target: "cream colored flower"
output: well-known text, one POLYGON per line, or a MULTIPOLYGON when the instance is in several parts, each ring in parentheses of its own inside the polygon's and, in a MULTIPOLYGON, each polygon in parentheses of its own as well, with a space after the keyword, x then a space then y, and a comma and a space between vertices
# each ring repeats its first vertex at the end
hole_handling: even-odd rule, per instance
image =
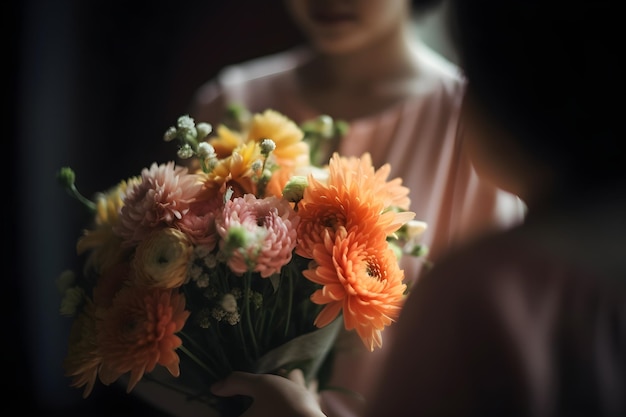
POLYGON ((144 286, 162 288, 175 288, 180 286, 186 281, 191 258, 193 251, 193 247, 185 233, 173 228, 165 228, 153 232, 138 245, 132 264, 136 274, 135 283, 144 286))

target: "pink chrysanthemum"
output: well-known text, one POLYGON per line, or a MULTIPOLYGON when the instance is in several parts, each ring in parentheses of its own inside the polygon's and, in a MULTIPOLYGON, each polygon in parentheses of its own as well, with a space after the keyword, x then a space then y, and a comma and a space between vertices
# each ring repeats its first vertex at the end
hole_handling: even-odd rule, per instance
POLYGON ((266 278, 277 272, 291 260, 293 250, 296 244, 296 227, 300 219, 287 201, 276 197, 269 197, 262 199, 257 199, 253 194, 247 194, 243 196, 226 202, 223 212, 216 222, 218 232, 222 238, 220 242, 220 249, 226 257, 228 265, 234 273, 242 274, 248 271, 259 272, 262 277, 266 278))
POLYGON ((130 371, 130 378, 126 392, 130 392, 146 372, 151 372, 157 364, 166 367, 172 376, 176 377, 180 374, 179 365, 180 360, 175 350, 182 345, 182 340, 176 335, 183 327, 190 314, 185 308, 185 297, 175 290, 135 287, 123 287, 116 296, 111 307, 99 314, 97 322, 97 341, 102 357, 102 366, 99 373, 101 381, 107 385, 117 380, 122 375, 130 371))
POLYGON ((158 165, 154 162, 149 169, 144 169, 141 174, 141 181, 135 184, 130 184, 124 199, 124 205, 121 209, 119 223, 114 226, 114 232, 122 238, 125 246, 133 246, 142 240, 151 232, 156 229, 171 225, 180 220, 189 209, 190 204, 201 189, 202 185, 197 175, 188 173, 187 167, 176 166, 173 161, 166 164, 158 165))
POLYGON ((178 228, 187 235, 194 245, 200 245, 206 247, 208 251, 212 251, 215 247, 218 239, 215 223, 215 219, 218 212, 222 207, 222 203, 220 198, 214 198, 207 201, 196 202, 190 205, 190 209, 187 213, 177 224, 178 228))
POLYGON ((304 276, 310 280, 323 286, 312 294, 311 299, 315 304, 326 305, 315 320, 316 326, 323 327, 330 323, 342 312, 346 330, 355 329, 366 347, 371 351, 377 346, 382 346, 381 331, 395 320, 399 314, 403 302, 406 286, 403 282, 405 273, 399 268, 396 256, 387 244, 384 234, 377 239, 372 236, 366 239, 357 231, 348 231, 340 226, 333 238, 328 230, 324 232, 323 244, 316 244, 313 253, 317 265, 310 269, 303 271, 304 276))

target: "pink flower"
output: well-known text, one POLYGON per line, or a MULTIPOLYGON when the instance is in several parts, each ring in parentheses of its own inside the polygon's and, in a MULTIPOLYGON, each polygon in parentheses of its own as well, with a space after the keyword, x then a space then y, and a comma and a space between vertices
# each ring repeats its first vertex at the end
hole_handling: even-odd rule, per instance
POLYGON ((196 202, 190 205, 190 209, 177 224, 178 228, 187 235, 194 245, 201 245, 206 247, 210 252, 214 249, 216 245, 218 237, 215 225, 215 220, 216 216, 222 207, 222 199, 218 197, 204 201, 196 202))
POLYGON ((143 169, 141 175, 141 181, 131 184, 123 198, 124 205, 121 209, 119 223, 114 226, 114 232, 122 237, 124 246, 132 246, 144 239, 149 233, 156 229, 172 225, 183 217, 189 209, 190 204, 202 186, 197 175, 188 173, 188 168, 177 166, 172 161, 166 164, 158 165, 154 162, 149 169, 143 169))
POLYGON ((220 248, 233 272, 240 274, 250 271, 259 272, 262 277, 266 278, 277 272, 291 260, 297 237, 296 230, 299 218, 289 203, 285 200, 275 197, 269 197, 262 199, 257 199, 253 194, 247 194, 242 197, 227 201, 221 215, 216 222, 217 230, 222 239, 220 243, 220 248))

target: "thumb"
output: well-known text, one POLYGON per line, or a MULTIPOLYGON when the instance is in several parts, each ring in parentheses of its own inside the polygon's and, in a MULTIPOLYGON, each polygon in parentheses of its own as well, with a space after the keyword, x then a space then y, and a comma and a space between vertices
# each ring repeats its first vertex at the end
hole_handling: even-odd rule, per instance
POLYGON ((222 396, 228 396, 241 395, 252 396, 255 381, 259 376, 255 374, 237 371, 233 371, 229 376, 222 380, 215 383, 210 387, 210 391, 215 395, 222 396))

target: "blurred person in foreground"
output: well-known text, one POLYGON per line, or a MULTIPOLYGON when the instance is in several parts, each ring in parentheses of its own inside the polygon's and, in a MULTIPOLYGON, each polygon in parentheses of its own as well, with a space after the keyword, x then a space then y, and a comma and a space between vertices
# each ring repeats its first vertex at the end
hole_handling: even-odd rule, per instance
MULTIPOLYGON (((335 151, 345 156, 359 156, 368 151, 376 168, 388 163, 391 167, 390 178, 400 177, 410 191, 410 210, 416 213, 415 219, 425 221, 428 226, 421 241, 429 250, 426 260, 436 264, 441 254, 461 243, 488 231, 505 229, 519 223, 524 215, 524 205, 517 197, 479 178, 469 158, 468 148, 460 132, 459 117, 465 82, 459 68, 423 42, 415 29, 413 17, 428 13, 441 4, 441 0, 285 0, 285 7, 307 41, 305 45, 224 68, 219 75, 199 88, 191 104, 190 115, 198 122, 209 122, 216 129, 231 104, 241 105, 253 113, 274 109, 299 124, 324 114, 348 122, 348 134, 327 144, 322 162, 335 151)), ((360 398, 369 396, 368 390, 379 378, 380 365, 393 341, 396 326, 389 326, 383 333, 383 347, 372 352, 365 349, 354 332, 346 332, 340 336, 333 353, 332 375, 326 386, 340 389, 326 389, 319 392, 328 415, 344 417, 361 414, 364 404, 360 398)), ((401 262, 409 285, 417 279, 423 269, 423 259, 406 256, 401 262)))
MULTIPOLYGON (((618 12, 616 2, 568 2, 566 8, 556 1, 452 0, 450 24, 468 82, 462 115, 466 123, 466 140, 481 176, 520 196, 527 205, 529 214, 522 225, 450 251, 414 285, 396 327, 397 336, 363 416, 626 416, 626 184, 626 166, 620 144, 624 137, 623 105, 612 97, 624 97, 623 46, 618 35, 618 12)), ((246 394, 256 399, 245 416, 323 416, 314 396, 298 381, 297 373, 290 379, 276 376, 236 373, 212 388, 219 395, 246 394)))

